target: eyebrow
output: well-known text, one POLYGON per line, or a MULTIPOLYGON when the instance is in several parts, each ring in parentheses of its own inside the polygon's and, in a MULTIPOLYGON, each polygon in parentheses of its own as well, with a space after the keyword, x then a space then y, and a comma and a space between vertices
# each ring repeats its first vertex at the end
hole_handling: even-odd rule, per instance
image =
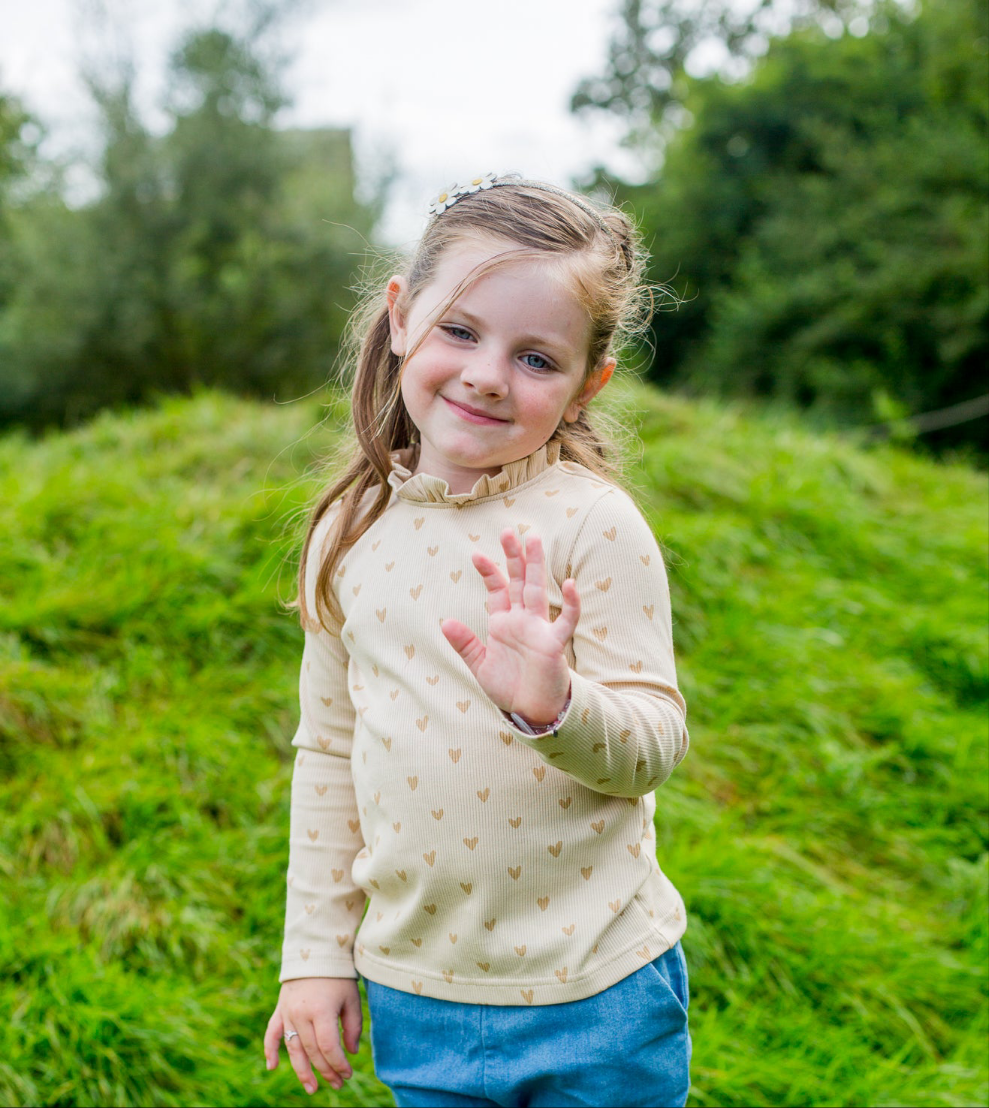
MULTIPOLYGON (((559 357, 577 353, 578 352, 564 341, 555 340, 545 335, 522 335, 521 340, 521 345, 530 345, 546 349, 559 357)), ((458 315, 471 325, 478 328, 484 322, 467 310, 454 303, 445 315, 458 315)))

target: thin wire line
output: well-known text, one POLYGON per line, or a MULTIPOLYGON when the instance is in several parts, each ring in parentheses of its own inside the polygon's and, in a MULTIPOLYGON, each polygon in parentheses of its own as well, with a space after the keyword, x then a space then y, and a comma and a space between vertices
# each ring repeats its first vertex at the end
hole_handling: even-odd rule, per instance
POLYGON ((942 409, 875 424, 863 426, 858 429, 872 436, 881 437, 899 429, 922 433, 954 426, 989 415, 989 393, 942 409))

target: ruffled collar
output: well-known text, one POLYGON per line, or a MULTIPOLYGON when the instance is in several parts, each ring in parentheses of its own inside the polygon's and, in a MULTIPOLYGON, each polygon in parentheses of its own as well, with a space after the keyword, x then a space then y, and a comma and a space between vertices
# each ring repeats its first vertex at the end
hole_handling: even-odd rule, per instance
POLYGON ((495 476, 482 475, 468 493, 452 494, 446 480, 425 473, 413 474, 409 467, 414 466, 418 456, 418 445, 391 452, 392 469, 387 480, 399 499, 415 503, 444 504, 459 507, 469 503, 499 496, 532 480, 559 460, 560 442, 550 441, 527 457, 505 465, 495 476))

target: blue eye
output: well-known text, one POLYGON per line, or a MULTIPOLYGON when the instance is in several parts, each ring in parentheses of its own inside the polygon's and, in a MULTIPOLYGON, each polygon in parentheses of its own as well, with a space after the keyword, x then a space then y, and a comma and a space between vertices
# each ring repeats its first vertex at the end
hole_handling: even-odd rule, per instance
POLYGON ((526 365, 535 370, 552 370, 553 366, 545 358, 540 355, 532 353, 523 356, 523 361, 526 365))
POLYGON ((471 332, 464 328, 454 325, 444 325, 442 329, 452 337, 464 341, 469 341, 473 339, 471 332))

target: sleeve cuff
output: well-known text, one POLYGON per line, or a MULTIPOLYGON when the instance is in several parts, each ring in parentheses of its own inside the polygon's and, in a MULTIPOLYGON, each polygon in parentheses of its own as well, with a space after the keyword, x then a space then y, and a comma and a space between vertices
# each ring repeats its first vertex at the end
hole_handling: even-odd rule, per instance
POLYGON ((678 706, 669 698, 655 695, 645 696, 609 689, 573 672, 570 704, 554 727, 537 734, 522 729, 506 714, 506 722, 520 741, 534 749, 544 761, 598 792, 627 797, 643 795, 665 781, 686 751, 686 727, 678 706))
POLYGON ((524 735, 528 737, 542 737, 548 735, 556 736, 566 717, 572 701, 572 682, 566 700, 556 719, 545 724, 531 724, 517 713, 501 711, 506 721, 512 724, 524 735))

